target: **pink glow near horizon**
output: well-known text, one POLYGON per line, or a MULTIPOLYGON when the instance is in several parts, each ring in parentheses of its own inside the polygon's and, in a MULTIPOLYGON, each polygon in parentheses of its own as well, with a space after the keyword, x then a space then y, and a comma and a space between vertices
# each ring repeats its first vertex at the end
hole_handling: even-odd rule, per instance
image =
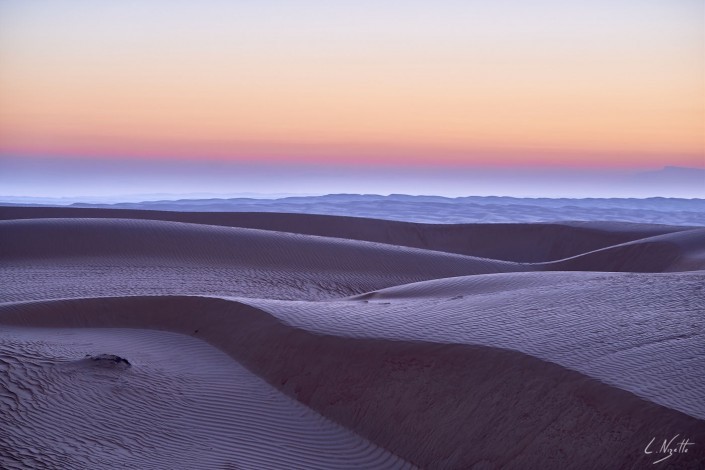
POLYGON ((483 4, 445 0, 431 4, 413 1, 402 7, 364 0, 352 6, 312 0, 285 3, 268 0, 251 5, 213 0, 202 2, 83 2, 64 0, 37 3, 11 0, 0 5, 0 162, 3 156, 199 160, 313 164, 475 167, 520 167, 657 168, 668 165, 705 168, 705 28, 701 19, 703 6, 691 1, 658 2, 602 1, 591 3, 544 0, 528 5, 517 0, 483 4))

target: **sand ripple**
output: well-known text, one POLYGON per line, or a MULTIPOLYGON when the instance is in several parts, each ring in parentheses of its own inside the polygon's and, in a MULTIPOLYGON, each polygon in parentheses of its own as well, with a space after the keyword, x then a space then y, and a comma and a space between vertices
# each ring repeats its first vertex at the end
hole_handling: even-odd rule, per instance
POLYGON ((101 329, 33 329, 4 327, 0 337, 0 414, 4 418, 0 431, 0 468, 44 468, 165 468, 283 468, 409 468, 407 464, 378 447, 318 415, 299 403, 283 395, 219 351, 199 340, 179 334, 145 330, 101 329), (126 357, 132 363, 130 368, 106 366, 84 358, 86 354, 99 354, 106 351, 126 357))

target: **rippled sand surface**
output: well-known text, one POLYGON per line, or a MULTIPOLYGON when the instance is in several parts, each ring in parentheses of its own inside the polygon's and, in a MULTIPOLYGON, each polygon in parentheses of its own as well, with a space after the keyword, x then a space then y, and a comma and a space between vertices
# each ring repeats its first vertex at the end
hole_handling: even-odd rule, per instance
POLYGON ((28 468, 650 468, 656 458, 643 452, 652 438, 687 437, 696 444, 660 465, 699 469, 705 459, 705 229, 619 223, 520 224, 440 226, 363 219, 277 214, 168 220, 159 212, 126 219, 124 211, 92 211, 84 217, 51 217, 35 211, 0 221, 0 468, 28 468))

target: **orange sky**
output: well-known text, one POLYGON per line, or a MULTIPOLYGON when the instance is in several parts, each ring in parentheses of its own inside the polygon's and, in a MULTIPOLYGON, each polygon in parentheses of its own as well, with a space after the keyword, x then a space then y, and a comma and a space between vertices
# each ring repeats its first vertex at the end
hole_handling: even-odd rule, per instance
POLYGON ((260 6, 237 6, 229 2, 205 2, 198 11, 189 3, 133 2, 45 2, 41 7, 14 0, 0 5, 0 155, 114 156, 358 163, 412 164, 621 166, 650 167, 673 165, 705 167, 705 33, 700 2, 633 2, 625 0, 586 7, 577 3, 539 2, 529 10, 519 2, 499 2, 507 8, 473 6, 463 2, 411 3, 407 10, 397 10, 362 1, 357 7, 327 6, 319 2, 298 2, 298 9, 267 0, 260 6))

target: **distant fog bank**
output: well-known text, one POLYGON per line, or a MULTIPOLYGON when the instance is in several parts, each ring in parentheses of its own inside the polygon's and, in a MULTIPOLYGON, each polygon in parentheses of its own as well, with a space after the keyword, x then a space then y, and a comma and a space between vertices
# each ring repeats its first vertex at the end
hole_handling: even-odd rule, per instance
MULTIPOLYGON (((477 196, 452 198, 436 196, 332 194, 323 196, 300 196, 276 198, 201 198, 174 200, 156 200, 136 202, 124 202, 112 204, 80 203, 67 204, 65 200, 57 200, 54 204, 43 198, 41 205, 69 205, 73 207, 95 207, 152 210, 202 212, 275 212, 337 215, 432 223, 495 223, 572 221, 619 221, 637 223, 701 226, 705 226, 705 199, 651 198, 644 199, 622 198, 586 198, 582 199, 546 198, 483 197, 477 196)), ((17 197, 14 202, 27 206, 29 201, 19 201, 17 197)), ((5 197, 4 204, 9 205, 14 201, 8 201, 5 197)))

